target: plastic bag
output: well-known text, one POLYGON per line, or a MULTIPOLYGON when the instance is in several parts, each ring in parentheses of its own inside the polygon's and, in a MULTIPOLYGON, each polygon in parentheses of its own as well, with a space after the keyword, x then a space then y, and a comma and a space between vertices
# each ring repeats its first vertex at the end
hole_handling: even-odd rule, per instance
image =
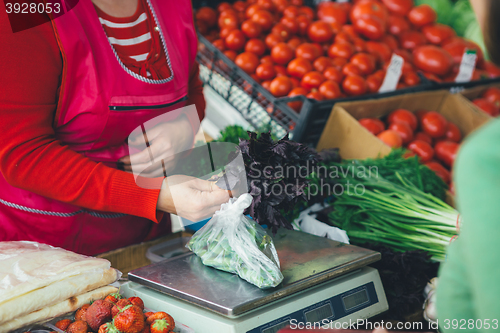
POLYGON ((216 212, 210 221, 202 228, 193 235, 190 241, 186 246, 202 259, 203 264, 225 271, 238 274, 243 279, 261 288, 267 288, 276 287, 283 279, 276 250, 271 238, 262 227, 244 215, 244 210, 253 202, 250 194, 243 194, 237 199, 232 199, 227 203, 222 205, 221 210, 216 212))

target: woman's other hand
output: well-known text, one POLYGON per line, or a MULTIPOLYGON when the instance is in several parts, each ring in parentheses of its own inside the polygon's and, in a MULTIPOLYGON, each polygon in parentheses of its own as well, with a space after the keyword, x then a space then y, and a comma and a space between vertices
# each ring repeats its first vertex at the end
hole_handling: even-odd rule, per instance
POLYGON ((230 198, 229 191, 223 190, 216 186, 214 182, 207 181, 192 177, 179 175, 174 175, 164 179, 160 192, 157 205, 157 209, 166 212, 175 214, 194 222, 199 221, 212 216, 216 211, 220 209, 221 204, 228 202, 230 198))

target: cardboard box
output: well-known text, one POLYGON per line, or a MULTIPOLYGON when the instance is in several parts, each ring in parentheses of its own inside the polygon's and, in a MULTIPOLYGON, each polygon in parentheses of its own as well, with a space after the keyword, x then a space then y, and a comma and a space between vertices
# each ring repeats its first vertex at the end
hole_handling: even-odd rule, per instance
POLYGON ((464 138, 492 118, 477 108, 463 96, 458 94, 451 94, 445 90, 441 90, 402 95, 381 99, 337 103, 334 107, 317 146, 317 150, 339 147, 342 158, 349 159, 355 159, 374 158, 387 155, 390 151, 389 147, 358 123, 358 119, 370 117, 381 118, 387 115, 395 109, 402 108, 414 111, 421 109, 436 111, 440 113, 449 121, 453 122, 460 130, 464 138))

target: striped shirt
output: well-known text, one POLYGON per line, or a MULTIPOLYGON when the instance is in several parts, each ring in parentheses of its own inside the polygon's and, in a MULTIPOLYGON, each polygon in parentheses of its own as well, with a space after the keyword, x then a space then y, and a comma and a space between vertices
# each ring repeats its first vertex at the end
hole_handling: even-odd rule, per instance
POLYGON ((158 79, 166 78, 170 76, 170 71, 168 67, 158 31, 154 29, 156 24, 147 4, 144 0, 138 0, 138 6, 136 11, 133 16, 121 18, 113 17, 105 13, 96 7, 100 22, 102 25, 110 43, 125 66, 134 72, 149 78, 158 79))

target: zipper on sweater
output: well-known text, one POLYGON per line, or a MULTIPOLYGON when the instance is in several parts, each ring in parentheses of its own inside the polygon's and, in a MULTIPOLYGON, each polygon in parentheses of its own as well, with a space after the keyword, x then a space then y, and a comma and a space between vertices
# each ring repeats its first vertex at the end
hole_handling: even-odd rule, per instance
POLYGON ((151 110, 165 108, 187 100, 189 98, 186 96, 183 97, 173 102, 164 104, 157 105, 139 106, 116 106, 112 105, 108 107, 112 111, 124 111, 145 110, 151 110))

